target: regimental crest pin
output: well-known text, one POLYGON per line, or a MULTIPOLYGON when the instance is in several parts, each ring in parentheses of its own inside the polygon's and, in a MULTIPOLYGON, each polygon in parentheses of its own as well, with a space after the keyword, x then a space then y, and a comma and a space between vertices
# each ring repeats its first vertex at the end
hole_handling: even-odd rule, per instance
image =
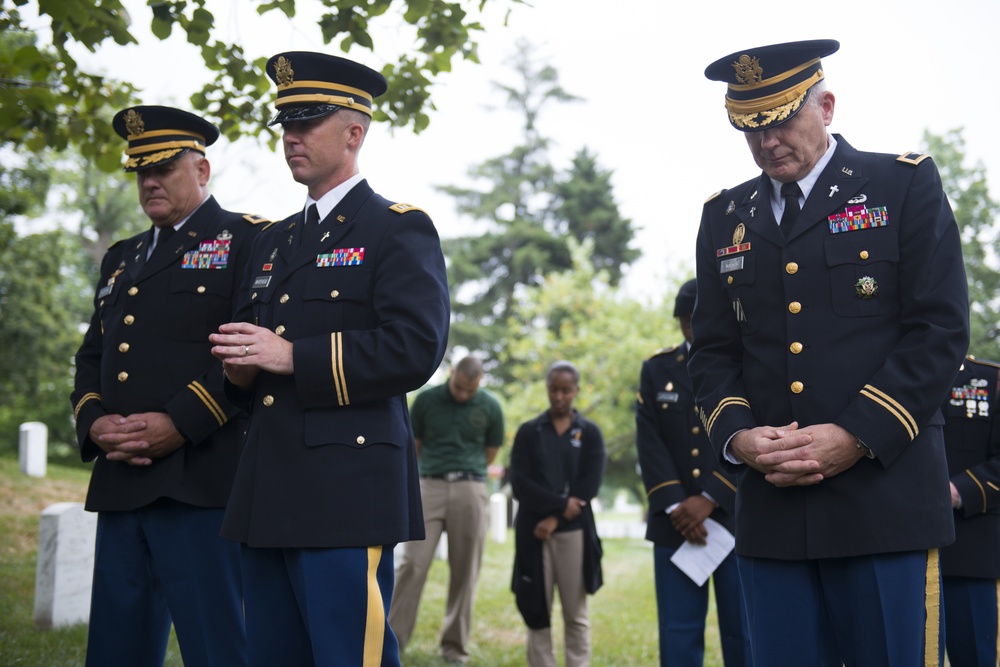
POLYGON ((733 213, 735 209, 735 202, 731 200, 728 204, 726 210, 726 215, 729 215, 733 213))
POLYGON ((292 84, 294 81, 294 71, 291 66, 291 61, 287 59, 283 56, 279 56, 275 63, 275 78, 279 86, 286 86, 292 84))
POLYGON ((876 295, 878 287, 877 282, 875 279, 869 276, 864 276, 855 283, 856 294, 863 300, 868 300, 872 298, 876 295))

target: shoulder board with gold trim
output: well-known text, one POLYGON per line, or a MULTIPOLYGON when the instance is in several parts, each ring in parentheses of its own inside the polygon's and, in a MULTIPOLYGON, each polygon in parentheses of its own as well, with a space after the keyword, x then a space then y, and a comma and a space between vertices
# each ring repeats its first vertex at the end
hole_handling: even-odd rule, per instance
POLYGON ((246 214, 242 216, 244 220, 248 222, 253 225, 272 222, 271 220, 258 215, 252 214, 246 214))
POLYGON ((406 213, 412 211, 420 211, 426 213, 423 209, 407 203, 397 203, 390 206, 389 209, 397 213, 401 214, 406 213))
POLYGON ((896 158, 898 161, 914 165, 918 165, 922 161, 930 157, 930 155, 911 151, 903 154, 896 158))
POLYGON ((655 351, 648 359, 653 359, 653 358, 674 352, 680 348, 680 344, 679 344, 668 347, 661 348, 655 351))
POLYGON ((977 363, 977 364, 989 366, 996 368, 1000 368, 1000 363, 988 360, 982 359, 977 359, 974 355, 968 354, 966 357, 967 360, 977 363))
POLYGON ((724 191, 725 190, 719 190, 707 198, 704 203, 706 204, 716 198, 720 196, 724 191))

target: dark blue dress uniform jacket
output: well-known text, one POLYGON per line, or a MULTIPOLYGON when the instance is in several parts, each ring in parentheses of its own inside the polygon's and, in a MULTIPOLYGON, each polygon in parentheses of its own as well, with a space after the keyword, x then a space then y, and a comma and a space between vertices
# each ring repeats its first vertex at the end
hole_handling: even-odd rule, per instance
POLYGON ((949 576, 1000 579, 1000 424, 997 420, 998 377, 1000 366, 968 357, 953 384, 952 390, 943 407, 945 415, 945 438, 949 473, 962 498, 962 508, 955 510, 956 542, 941 551, 942 574, 949 576))
POLYGON ((734 521, 736 490, 736 474, 719 469, 718 460, 699 418, 687 365, 688 357, 686 346, 682 345, 659 351, 642 364, 636 418, 638 459, 649 505, 646 538, 658 546, 676 549, 686 540, 672 525, 665 509, 683 501, 690 496, 707 493, 718 506, 710 517, 732 532, 735 528, 734 521))
POLYGON ((440 365, 446 347, 450 313, 446 272, 439 237, 425 212, 385 200, 362 180, 298 247, 303 215, 298 213, 273 226, 256 240, 237 318, 270 329, 293 341, 294 373, 286 376, 262 372, 247 393, 227 383, 227 391, 251 413, 248 436, 223 524, 222 536, 256 547, 323 548, 384 545, 424 537, 417 462, 405 394, 422 386, 440 365))
POLYGON ((96 460, 85 507, 91 511, 117 511, 138 509, 163 496, 199 507, 224 508, 240 454, 245 420, 224 395, 222 366, 212 355, 208 336, 233 317, 236 295, 248 260, 251 242, 266 221, 223 210, 211 196, 147 262, 149 231, 113 245, 103 259, 91 324, 76 358, 75 388, 71 396, 82 459, 96 460), (106 460, 99 446, 88 438, 92 423, 103 415, 166 411, 187 441, 180 449, 144 468, 106 460))
POLYGON ((706 202, 697 243, 698 297, 693 318, 694 338, 690 368, 702 419, 718 452, 737 431, 765 425, 837 423, 871 447, 878 459, 863 458, 849 469, 814 486, 779 488, 767 482, 761 473, 747 469, 737 491, 737 553, 746 556, 785 559, 823 558, 935 548, 952 542, 954 535, 940 408, 968 346, 968 298, 958 229, 932 160, 916 155, 895 156, 858 152, 838 136, 838 145, 786 240, 770 211, 770 180, 763 174, 706 202), (866 279, 874 279, 875 295, 863 298, 866 279), (848 216, 865 225, 843 225, 848 216))

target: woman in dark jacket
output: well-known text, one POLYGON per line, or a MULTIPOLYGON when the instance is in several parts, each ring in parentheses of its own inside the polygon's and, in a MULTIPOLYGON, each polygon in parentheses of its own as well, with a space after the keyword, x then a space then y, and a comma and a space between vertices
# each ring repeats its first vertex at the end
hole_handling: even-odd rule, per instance
POLYGON ((554 586, 558 588, 564 621, 566 667, 588 666, 590 659, 590 626, 587 608, 587 594, 595 592, 601 585, 600 542, 596 532, 590 501, 597 493, 603 478, 605 459, 605 447, 601 432, 594 423, 582 417, 572 406, 579 389, 579 371, 569 361, 558 361, 548 369, 546 380, 550 409, 520 426, 514 440, 509 472, 514 495, 520 504, 515 523, 515 560, 512 586, 519 610, 527 626, 527 659, 530 667, 555 666, 557 662, 550 631, 550 616, 554 586))

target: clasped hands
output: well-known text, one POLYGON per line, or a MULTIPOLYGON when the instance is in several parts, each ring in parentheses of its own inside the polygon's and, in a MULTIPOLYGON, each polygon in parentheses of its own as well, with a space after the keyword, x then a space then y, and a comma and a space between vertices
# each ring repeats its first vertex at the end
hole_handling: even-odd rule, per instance
POLYGON ((856 446, 856 437, 842 427, 831 423, 821 424, 800 428, 796 421, 786 426, 780 427, 763 426, 739 432, 730 440, 729 451, 734 457, 764 474, 767 481, 779 487, 813 485, 842 472, 854 465, 865 454, 856 446))
POLYGON ((178 431, 168 413, 150 412, 124 416, 119 414, 105 415, 97 419, 91 426, 89 434, 92 441, 105 451, 107 460, 124 462, 136 466, 151 466, 154 459, 161 458, 173 452, 184 444, 186 438, 178 431))
MULTIPOLYGON (((542 541, 548 540, 558 527, 559 521, 558 517, 554 515, 545 518, 538 522, 533 531, 533 536, 542 541)), ((583 507, 587 505, 587 501, 571 496, 567 498, 567 502, 562 517, 568 521, 571 521, 579 517, 582 512, 583 507)))

